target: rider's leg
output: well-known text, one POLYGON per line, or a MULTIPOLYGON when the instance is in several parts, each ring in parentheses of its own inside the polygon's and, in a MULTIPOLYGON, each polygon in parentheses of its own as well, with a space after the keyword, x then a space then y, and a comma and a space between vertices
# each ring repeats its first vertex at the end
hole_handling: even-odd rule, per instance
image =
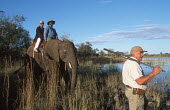
POLYGON ((38 52, 38 48, 41 41, 41 38, 37 38, 37 39, 34 49, 35 52, 38 52))

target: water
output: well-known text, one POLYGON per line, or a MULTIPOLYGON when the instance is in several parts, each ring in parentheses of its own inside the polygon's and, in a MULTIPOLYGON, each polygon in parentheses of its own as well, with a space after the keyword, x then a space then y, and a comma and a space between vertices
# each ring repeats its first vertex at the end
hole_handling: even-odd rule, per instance
MULTIPOLYGON (((151 84, 156 83, 160 85, 165 88, 165 87, 170 89, 170 57, 146 57, 148 58, 143 58, 143 61, 142 62, 146 63, 152 66, 154 66, 158 65, 165 71, 167 72, 162 72, 159 74, 153 79, 152 80, 150 83, 151 84)), ((148 73, 152 72, 152 68, 148 67, 149 66, 143 65, 141 63, 141 66, 143 70, 145 75, 150 74, 148 73)), ((119 68, 120 72, 122 72, 123 64, 124 63, 117 63, 112 65, 117 66, 115 67, 119 68)), ((106 66, 107 68, 107 65, 106 66)))
MULTIPOLYGON (((160 83, 160 81, 164 81, 167 80, 170 84, 170 57, 153 57, 149 58, 144 58, 143 61, 144 62, 151 64, 153 66, 159 65, 165 72, 162 72, 155 77, 160 83)), ((151 72, 152 72, 152 68, 151 68, 141 65, 143 69, 145 74, 147 74, 151 72)))

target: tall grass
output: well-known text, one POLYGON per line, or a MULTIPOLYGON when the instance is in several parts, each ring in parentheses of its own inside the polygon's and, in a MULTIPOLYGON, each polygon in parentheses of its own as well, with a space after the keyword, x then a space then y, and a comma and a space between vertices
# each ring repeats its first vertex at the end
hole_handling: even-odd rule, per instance
MULTIPOLYGON (((4 70, 3 71, 4 75, 4 79, 3 90, 3 96, 5 97, 6 101, 5 103, 7 107, 8 107, 8 103, 9 91, 9 75, 6 68, 7 68, 6 65, 7 67, 8 63, 6 59, 5 60, 5 66, 4 70)), ((8 108, 7 108, 7 109, 8 109, 8 108)))
MULTIPOLYGON (((34 67, 33 66, 32 62, 30 62, 31 64, 26 65, 26 76, 24 80, 23 78, 23 83, 21 88, 20 89, 21 92, 18 95, 20 99, 19 110, 32 110, 36 109, 47 110, 47 109, 51 110, 55 110, 57 105, 57 78, 58 68, 55 68, 59 66, 55 63, 56 62, 51 61, 52 64, 50 65, 51 67, 47 73, 46 71, 46 75, 42 74, 38 77, 42 77, 41 78, 37 78, 33 75, 36 74, 33 70, 34 67), (40 84, 35 84, 35 83, 39 83, 40 84), (38 85, 37 87, 34 85, 38 85), (41 81, 36 81, 39 80, 41 81)), ((31 59, 30 61, 32 61, 31 59)))
MULTIPOLYGON (((33 70, 33 65, 26 65, 26 73, 23 68, 18 74, 14 75, 9 72, 7 67, 3 70, 4 75, 3 76, 3 96, 5 101, 5 105, 0 105, 1 106, 6 106, 3 108, 13 110, 11 109, 24 110, 124 110, 128 109, 128 103, 127 99, 124 94, 124 87, 119 69, 113 66, 115 64, 109 64, 109 68, 105 69, 102 65, 96 64, 92 61, 88 61, 84 63, 79 64, 77 83, 75 90, 66 92, 62 87, 63 85, 58 86, 58 82, 63 80, 61 76, 58 75, 59 71, 58 64, 54 62, 49 61, 50 63, 51 71, 48 71, 40 76, 38 76, 42 78, 37 79, 33 70), (12 93, 16 93, 15 97, 11 97, 12 93), (14 83, 16 88, 11 90, 14 83), (13 76, 13 80, 9 77, 13 76)), ((146 94, 149 98, 153 98, 153 101, 160 105, 162 101, 161 100, 165 97, 166 93, 157 89, 152 87, 154 86, 149 86, 146 94)), ((158 106, 154 106, 155 108, 158 106)))

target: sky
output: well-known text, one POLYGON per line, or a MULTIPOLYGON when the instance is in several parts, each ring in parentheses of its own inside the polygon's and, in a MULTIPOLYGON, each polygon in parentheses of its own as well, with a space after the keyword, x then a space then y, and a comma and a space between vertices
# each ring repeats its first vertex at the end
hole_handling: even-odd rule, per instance
POLYGON ((28 30, 31 38, 35 38, 35 31, 41 19, 45 22, 45 27, 47 26, 47 22, 52 19, 52 20, 56 21, 54 27, 58 33, 59 37, 63 35, 68 35, 70 40, 72 40, 75 45, 82 43, 89 42, 94 46, 92 47, 103 51, 103 48, 112 49, 115 51, 128 52, 134 46, 141 46, 145 50, 147 50, 149 54, 170 53, 170 0, 49 0, 51 1, 45 0, 0 0, 0 10, 4 11, 6 15, 12 16, 15 15, 22 15, 27 19, 23 23, 24 29, 28 30))

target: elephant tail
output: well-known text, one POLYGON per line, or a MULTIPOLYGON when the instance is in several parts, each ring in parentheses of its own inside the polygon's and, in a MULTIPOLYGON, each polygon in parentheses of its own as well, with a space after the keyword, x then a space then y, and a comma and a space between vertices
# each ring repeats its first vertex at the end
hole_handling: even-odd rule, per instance
POLYGON ((25 66, 26 66, 26 60, 29 56, 26 54, 24 58, 24 64, 19 68, 15 71, 14 70, 13 74, 18 74, 21 69, 25 66))
POLYGON ((12 74, 17 74, 25 65, 24 63, 20 68, 13 72, 15 73, 12 74))

